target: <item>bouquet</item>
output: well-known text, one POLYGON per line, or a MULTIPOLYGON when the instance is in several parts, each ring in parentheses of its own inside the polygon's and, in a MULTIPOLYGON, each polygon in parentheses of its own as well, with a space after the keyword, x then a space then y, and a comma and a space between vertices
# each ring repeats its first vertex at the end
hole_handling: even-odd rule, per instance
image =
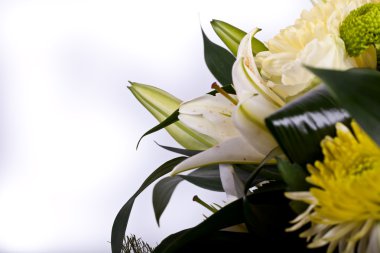
POLYGON ((285 28, 266 43, 255 38, 260 29, 256 27, 247 33, 221 20, 211 20, 212 27, 226 48, 211 42, 203 31, 205 63, 215 78, 209 93, 185 102, 156 87, 132 82, 129 88, 134 96, 159 122, 142 137, 165 128, 181 147, 160 146, 179 155, 153 171, 137 191, 121 209, 115 219, 112 231, 112 252, 193 252, 197 251, 226 252, 361 252, 380 253, 380 13, 380 0, 314 0, 312 9, 303 11, 294 24, 285 28), (198 225, 169 236, 154 248, 133 236, 125 237, 128 221, 134 201, 145 188, 156 181, 153 193, 153 208, 158 222, 179 182, 185 181, 208 190, 226 192, 226 203, 206 203, 195 195, 194 200, 210 211, 198 225))

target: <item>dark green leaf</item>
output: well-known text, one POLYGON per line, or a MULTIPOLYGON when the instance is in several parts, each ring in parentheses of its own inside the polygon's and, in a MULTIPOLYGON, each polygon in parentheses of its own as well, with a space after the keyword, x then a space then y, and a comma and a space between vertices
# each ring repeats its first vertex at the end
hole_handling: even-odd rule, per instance
POLYGON ((146 179, 138 190, 128 201, 121 209, 117 215, 114 221, 112 229, 111 241, 112 253, 120 253, 123 245, 123 241, 125 236, 125 233, 129 218, 134 202, 137 196, 147 187, 156 180, 164 175, 168 173, 178 164, 183 161, 187 157, 179 157, 171 160, 167 162, 162 165, 157 169, 146 179))
MULTIPOLYGON (((246 201, 250 204, 259 206, 264 205, 271 205, 272 209, 270 213, 265 214, 266 209, 255 214, 266 220, 273 219, 279 223, 273 224, 272 228, 277 230, 273 230, 271 235, 267 236, 258 236, 250 234, 245 235, 250 237, 251 245, 249 252, 264 252, 275 252, 274 249, 279 246, 287 252, 304 252, 295 250, 306 249, 306 243, 304 239, 299 239, 297 234, 291 233, 285 233, 285 229, 290 219, 294 217, 294 213, 292 213, 283 194, 283 186, 276 191, 272 189, 266 192, 265 187, 260 191, 246 197, 246 201)), ((218 230, 239 224, 245 221, 245 210, 243 210, 243 199, 238 199, 220 210, 198 225, 190 229, 182 231, 170 236, 164 240, 155 248, 154 253, 161 253, 188 252, 196 252, 196 245, 200 244, 199 249, 200 252, 205 252, 201 245, 207 245, 207 243, 212 241, 211 237, 215 235, 218 230)), ((261 235, 261 230, 256 232, 261 235)), ((238 237, 244 238, 244 236, 240 235, 238 237)), ((210 252, 220 252, 211 250, 210 252)))
POLYGON ((257 167, 253 170, 245 183, 244 190, 244 191, 246 194, 253 185, 253 183, 256 179, 259 174, 266 163, 282 153, 281 149, 279 147, 275 147, 274 149, 270 151, 257 167))
MULTIPOLYGON (((240 253, 251 252, 269 252, 267 251, 260 251, 266 249, 263 243, 253 237, 248 233, 233 232, 223 231, 216 231, 200 237, 194 240, 190 243, 176 251, 182 253, 207 252, 227 253, 236 252, 240 253)), ((183 230, 168 237, 161 243, 162 245, 169 244, 174 241, 189 230, 183 230)), ((159 252, 158 250, 153 252, 159 252)))
POLYGON ((220 178, 219 170, 218 166, 214 166, 213 165, 201 168, 200 168, 194 171, 187 175, 177 175, 187 181, 204 189, 215 191, 223 192, 224 191, 220 178))
POLYGON ((157 145, 169 151, 180 154, 187 156, 192 156, 197 154, 201 152, 202 151, 192 150, 184 149, 172 147, 161 145, 159 143, 155 142, 157 145))
POLYGON ((159 221, 162 214, 167 206, 174 191, 177 186, 182 180, 182 178, 175 176, 173 177, 167 177, 162 179, 154 186, 152 198, 155 215, 158 226, 160 225, 159 221))
POLYGON ((154 253, 168 253, 181 252, 181 248, 188 246, 195 240, 201 237, 224 228, 234 225, 239 224, 243 222, 242 207, 242 200, 238 200, 226 206, 222 209, 212 215, 207 219, 198 225, 193 228, 181 233, 173 239, 169 237, 156 247, 154 253))
POLYGON ((309 175, 308 174, 304 168, 297 164, 292 164, 288 161, 279 159, 277 159, 278 168, 282 176, 284 181, 287 185, 287 191, 308 191, 310 187, 310 184, 306 182, 305 178, 309 175))
POLYGON ((347 111, 340 107, 337 103, 324 87, 320 87, 311 91, 288 104, 270 116, 266 120, 266 125, 290 160, 303 166, 307 163, 311 163, 315 161, 323 158, 320 147, 320 141, 328 135, 335 136, 336 130, 334 125, 338 122, 342 122, 347 125, 351 122, 351 118, 347 111))
POLYGON ((140 141, 141 143, 142 138, 150 134, 158 131, 178 121, 179 111, 179 109, 178 109, 175 111, 163 121, 154 127, 149 130, 141 136, 137 144, 136 149, 138 148, 140 141))
MULTIPOLYGON (((308 191, 311 185, 306 181, 306 177, 309 175, 304 168, 297 164, 293 164, 288 161, 280 159, 277 159, 278 168, 281 174, 284 181, 287 185, 286 190, 289 191, 308 191)), ((308 206, 308 205, 302 202, 298 201, 290 201, 289 205, 292 209, 292 210, 298 214, 302 213, 308 206)))
POLYGON ((309 68, 313 73, 323 80, 328 87, 331 93, 337 100, 358 122, 367 133, 380 145, 380 72, 368 69, 353 69, 346 71, 341 71, 321 69, 309 68))
POLYGON ((309 206, 309 205, 303 202, 299 201, 298 201, 293 200, 289 202, 289 204, 291 208, 295 213, 300 214, 304 212, 309 206))
MULTIPOLYGON (((257 179, 253 181, 253 185, 261 182, 265 180, 282 180, 282 178, 278 170, 277 165, 266 164, 264 165, 263 165, 259 173, 256 178, 257 179)), ((234 165, 234 168, 236 173, 245 185, 247 181, 252 172, 257 168, 257 165, 249 164, 236 164, 238 165, 234 165)))
POLYGON ((289 201, 283 196, 284 183, 267 183, 269 184, 262 187, 275 185, 281 188, 279 189, 272 189, 273 194, 259 194, 255 202, 254 202, 247 197, 243 198, 243 203, 245 222, 249 231, 257 236, 265 238, 271 236, 276 237, 284 235, 284 229, 288 224, 289 220, 291 220, 293 214, 288 205, 289 201), (269 199, 260 199, 264 197, 269 199))
POLYGON ((214 43, 210 41, 202 29, 203 40, 204 42, 204 55, 206 64, 210 71, 214 76, 223 86, 232 84, 232 67, 235 61, 235 57, 229 52, 225 49, 214 43))
POLYGON ((162 214, 167 206, 172 195, 177 185, 183 180, 185 180, 195 185, 208 190, 214 191, 218 191, 222 192, 223 190, 222 184, 220 179, 219 170, 217 166, 209 166, 192 171, 189 175, 178 175, 171 177, 164 178, 158 182, 155 186, 153 190, 153 206, 157 223, 159 226, 159 221, 162 214))

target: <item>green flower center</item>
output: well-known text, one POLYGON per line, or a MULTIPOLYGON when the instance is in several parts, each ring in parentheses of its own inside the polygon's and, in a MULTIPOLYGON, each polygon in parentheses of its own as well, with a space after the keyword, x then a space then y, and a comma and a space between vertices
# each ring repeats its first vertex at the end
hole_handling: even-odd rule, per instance
POLYGON ((357 9, 350 12, 350 13, 345 19, 342 23, 340 27, 340 36, 345 44, 347 53, 351 56, 357 56, 366 50, 369 46, 373 45, 377 46, 380 42, 380 4, 376 3, 370 3, 364 5, 357 9))

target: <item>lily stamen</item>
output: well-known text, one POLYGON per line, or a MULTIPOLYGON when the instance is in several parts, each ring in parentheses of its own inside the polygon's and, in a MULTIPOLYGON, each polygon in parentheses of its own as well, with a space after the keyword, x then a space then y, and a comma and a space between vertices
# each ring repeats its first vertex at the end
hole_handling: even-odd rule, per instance
POLYGON ((229 94, 221 87, 215 82, 211 85, 211 88, 215 90, 226 98, 232 103, 235 105, 239 104, 238 103, 238 100, 234 98, 229 94))
POLYGON ((218 211, 219 210, 212 205, 207 204, 207 203, 202 200, 196 195, 193 197, 193 201, 194 201, 201 205, 209 210, 213 213, 214 213, 218 211))

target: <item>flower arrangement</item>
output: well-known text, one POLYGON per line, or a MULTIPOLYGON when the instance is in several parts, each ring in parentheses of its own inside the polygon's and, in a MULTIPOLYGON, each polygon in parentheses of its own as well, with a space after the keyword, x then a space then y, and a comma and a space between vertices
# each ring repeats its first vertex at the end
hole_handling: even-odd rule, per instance
POLYGON ((154 249, 142 243, 147 252, 192 252, 210 249, 214 252, 362 252, 375 253, 380 252, 380 8, 380 0, 314 0, 311 10, 303 11, 299 19, 264 44, 254 36, 261 30, 257 28, 247 33, 223 21, 213 20, 211 26, 228 49, 212 43, 202 31, 206 64, 216 80, 209 93, 192 100, 183 102, 167 92, 149 85, 131 83, 130 90, 142 105, 158 120, 159 124, 146 132, 144 136, 165 128, 182 148, 162 146, 162 148, 181 155, 163 164, 154 171, 121 209, 115 219, 112 231, 112 252, 141 252, 131 247, 136 238, 124 245, 126 229, 134 201, 146 187, 159 179, 153 190, 153 205, 157 221, 165 209, 176 186, 183 180, 202 188, 226 193, 226 205, 207 204, 197 197, 193 199, 211 211, 211 215, 194 227, 176 233, 166 238, 154 249))

